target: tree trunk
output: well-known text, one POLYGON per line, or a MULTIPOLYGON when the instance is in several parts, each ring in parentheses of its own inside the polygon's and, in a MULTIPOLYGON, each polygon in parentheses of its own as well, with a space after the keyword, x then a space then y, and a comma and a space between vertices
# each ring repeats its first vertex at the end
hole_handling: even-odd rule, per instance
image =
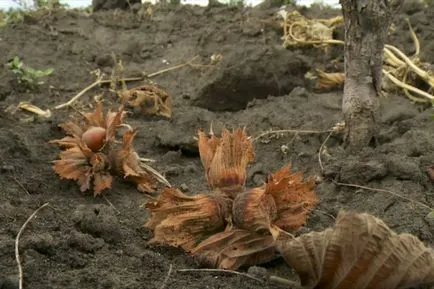
POLYGON ((340 0, 345 24, 345 80, 342 107, 346 126, 345 133, 345 145, 349 151, 356 151, 370 144, 376 134, 377 126, 376 122, 379 108, 379 97, 381 90, 383 55, 383 51, 387 33, 393 17, 398 11, 404 0, 340 0))

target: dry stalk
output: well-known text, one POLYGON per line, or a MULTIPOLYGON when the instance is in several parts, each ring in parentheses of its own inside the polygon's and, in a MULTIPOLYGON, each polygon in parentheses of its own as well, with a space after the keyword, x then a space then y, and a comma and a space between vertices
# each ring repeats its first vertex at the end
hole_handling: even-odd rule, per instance
POLYGON ((297 130, 288 129, 284 130, 270 130, 262 133, 254 138, 253 139, 252 141, 254 142, 261 138, 265 136, 272 135, 276 135, 286 133, 305 134, 320 134, 333 132, 333 130, 325 130, 321 131, 313 130, 297 130))
MULTIPOLYGON (((179 69, 186 66, 194 68, 209 67, 214 64, 206 64, 208 65, 200 64, 194 64, 194 60, 198 57, 196 56, 189 61, 185 63, 166 68, 150 74, 148 74, 142 77, 123 78, 117 79, 115 81, 123 84, 127 82, 132 82, 145 80, 145 79, 154 77, 173 70, 179 69)), ((58 109, 70 106, 82 96, 87 92, 96 87, 100 85, 107 84, 113 84, 114 81, 113 79, 103 79, 99 76, 96 81, 82 90, 68 101, 68 102, 58 105, 53 108, 58 109)))
POLYGON ((421 202, 408 198, 397 193, 393 191, 384 189, 372 188, 370 187, 353 184, 343 183, 333 181, 333 183, 339 186, 344 186, 358 188, 372 191, 386 193, 403 200, 410 202, 419 206, 427 209, 431 211, 434 211, 434 209, 427 205, 421 202))
POLYGON ((325 145, 330 137, 334 131, 332 130, 327 136, 323 143, 321 145, 319 149, 318 155, 318 159, 321 170, 322 173, 324 171, 324 167, 323 166, 321 157, 323 149, 325 146, 325 145))
MULTIPOLYGON (((403 90, 406 96, 414 102, 425 103, 433 100, 434 96, 429 93, 415 87, 407 83, 407 76, 410 71, 414 73, 432 87, 434 87, 434 78, 431 73, 424 70, 417 65, 419 61, 418 56, 420 52, 420 43, 408 19, 407 19, 409 30, 415 46, 415 54, 410 57, 406 56, 403 52, 394 46, 386 44, 384 48, 384 61, 385 67, 382 71, 388 79, 394 84, 403 90), (415 94, 414 96, 410 92, 415 94)), ((283 38, 285 47, 289 46, 291 42, 295 42, 299 45, 344 45, 344 41, 332 39, 324 38, 319 35, 316 40, 302 39, 295 35, 294 28, 298 27, 307 31, 310 24, 309 20, 304 19, 303 16, 299 16, 288 13, 283 13, 284 23, 283 21, 284 34, 283 38), (293 21, 296 17, 301 18, 301 20, 293 21)), ((328 28, 333 27, 340 22, 332 18, 329 23, 323 22, 328 28)), ((315 21, 321 22, 319 19, 315 21)))
MULTIPOLYGON (((241 276, 257 281, 261 283, 265 283, 265 280, 257 278, 254 276, 250 274, 236 271, 232 270, 222 269, 212 269, 207 268, 203 269, 179 269, 176 271, 181 272, 205 272, 224 273, 228 273, 236 275, 241 276)), ((303 287, 300 287, 298 283, 284 278, 272 275, 268 277, 268 281, 277 284, 285 286, 290 286, 293 288, 297 289, 301 289, 303 287)))
POLYGON ((20 258, 19 251, 19 241, 21 236, 29 222, 33 219, 40 210, 49 205, 49 203, 45 203, 33 212, 30 216, 25 222, 20 229, 16 237, 15 242, 15 256, 18 268, 19 274, 19 289, 23 289, 23 271, 20 258))
POLYGON ((227 273, 234 274, 240 276, 246 277, 253 280, 257 281, 261 283, 264 283, 264 281, 249 274, 232 270, 224 269, 215 269, 205 268, 203 269, 179 269, 176 271, 181 272, 204 272, 223 273, 227 273))
POLYGON ((142 161, 141 161, 140 165, 142 169, 146 170, 147 172, 151 174, 158 180, 162 183, 169 187, 171 187, 171 185, 167 179, 160 173, 156 170, 154 169, 150 166, 146 164, 142 161))
POLYGON ((173 267, 172 264, 170 264, 168 272, 161 286, 160 285, 160 289, 164 289, 166 286, 172 272, 173 267))

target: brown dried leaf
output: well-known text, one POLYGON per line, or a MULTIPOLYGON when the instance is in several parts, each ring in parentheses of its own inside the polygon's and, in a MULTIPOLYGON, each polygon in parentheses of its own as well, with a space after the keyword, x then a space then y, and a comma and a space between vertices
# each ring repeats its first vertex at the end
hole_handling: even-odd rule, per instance
POLYGON ((434 283, 434 250, 425 246, 420 240, 409 234, 396 234, 381 220, 371 215, 343 211, 338 214, 335 226, 322 232, 312 232, 291 240, 278 239, 278 248, 287 263, 293 267, 299 275, 303 288, 339 289, 351 288, 356 289, 398 289, 427 284, 434 283))
POLYGON ((122 100, 127 102, 129 106, 139 109, 143 114, 148 115, 159 115, 170 119, 172 116, 172 99, 165 91, 160 88, 156 86, 151 84, 147 84, 139 87, 133 88, 123 92, 121 96, 122 100))
POLYGON ((248 137, 245 131, 239 128, 232 133, 225 129, 223 130, 221 138, 213 137, 209 138, 200 130, 198 143, 200 155, 208 182, 211 188, 220 190, 232 198, 239 192, 243 190, 245 186, 247 165, 253 160, 255 155, 252 142, 248 137))
POLYGON ((202 264, 211 267, 216 268, 236 270, 242 266, 249 266, 256 265, 268 262, 278 257, 277 251, 275 247, 275 243, 271 235, 262 235, 248 230, 238 229, 235 228, 213 235, 199 244, 197 247, 192 250, 192 254, 197 257, 202 264))
POLYGON ((150 242, 160 243, 177 247, 182 247, 184 250, 189 251, 204 239, 217 232, 224 230, 226 224, 226 220, 229 216, 230 212, 231 201, 225 196, 220 194, 208 195, 201 194, 194 196, 187 196, 177 189, 173 188, 166 188, 161 193, 157 200, 158 201, 146 203, 146 208, 151 211, 151 216, 145 226, 153 230, 154 236, 150 242))

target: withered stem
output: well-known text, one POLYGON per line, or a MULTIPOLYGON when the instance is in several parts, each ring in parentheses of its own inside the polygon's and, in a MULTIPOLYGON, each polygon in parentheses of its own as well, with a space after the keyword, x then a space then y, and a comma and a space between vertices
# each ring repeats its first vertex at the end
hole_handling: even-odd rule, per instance
MULTIPOLYGON (((139 81, 143 80, 147 78, 151 78, 167 72, 181 68, 185 66, 195 67, 208 66, 206 65, 193 64, 193 61, 198 57, 196 56, 189 61, 185 63, 166 68, 150 74, 145 75, 141 77, 137 77, 117 79, 116 81, 121 83, 139 81)), ((113 79, 107 79, 105 80, 101 79, 97 79, 95 82, 85 88, 73 97, 67 102, 56 106, 55 109, 60 109, 71 105, 87 92, 97 86, 103 84, 109 84, 113 82, 113 79)))
POLYGON ((430 210, 431 211, 433 211, 434 209, 427 205, 420 202, 403 196, 395 192, 388 190, 384 189, 380 189, 363 186, 360 185, 343 183, 333 181, 334 184, 341 186, 353 187, 373 191, 387 193, 398 198, 405 200, 409 202, 413 203, 430 210))
POLYGON ((321 145, 319 149, 318 155, 318 159, 321 170, 322 173, 324 171, 324 167, 323 166, 321 157, 323 149, 325 146, 325 145, 332 134, 333 133, 333 129, 328 135, 324 141, 321 145))
POLYGON ((173 267, 172 264, 170 264, 168 272, 161 286, 160 285, 160 289, 164 289, 166 286, 172 272, 173 267))
POLYGON ((256 141, 261 138, 268 135, 273 134, 290 133, 294 133, 299 134, 297 133, 306 134, 316 134, 329 133, 334 131, 332 130, 325 130, 321 131, 313 130, 297 130, 287 129, 285 130, 272 130, 264 132, 259 135, 252 140, 253 142, 256 141))
POLYGON ((246 277, 262 283, 264 283, 264 281, 249 274, 232 270, 224 269, 212 269, 206 268, 204 269, 179 269, 176 271, 181 272, 205 272, 224 273, 228 273, 246 277))
POLYGON ((288 279, 287 279, 272 275, 272 276, 269 277, 269 281, 274 283, 286 286, 291 286, 291 288, 299 289, 303 288, 296 282, 292 281, 288 279))
POLYGON ((36 215, 40 210, 49 205, 49 203, 47 202, 34 211, 25 222, 20 229, 16 237, 15 242, 15 256, 19 272, 19 289, 23 289, 23 271, 20 258, 19 251, 19 241, 22 234, 28 224, 36 215))

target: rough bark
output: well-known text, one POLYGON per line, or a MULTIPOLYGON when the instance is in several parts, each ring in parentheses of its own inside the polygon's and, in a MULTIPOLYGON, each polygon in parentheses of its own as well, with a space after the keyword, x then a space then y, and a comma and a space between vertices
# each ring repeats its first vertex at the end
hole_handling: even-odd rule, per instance
POLYGON ((387 33, 393 17, 398 11, 404 0, 340 0, 345 23, 345 81, 342 108, 346 125, 345 138, 345 144, 348 150, 353 151, 358 150, 368 145, 375 136, 377 129, 377 119, 379 107, 379 95, 381 91, 383 51, 387 33))

